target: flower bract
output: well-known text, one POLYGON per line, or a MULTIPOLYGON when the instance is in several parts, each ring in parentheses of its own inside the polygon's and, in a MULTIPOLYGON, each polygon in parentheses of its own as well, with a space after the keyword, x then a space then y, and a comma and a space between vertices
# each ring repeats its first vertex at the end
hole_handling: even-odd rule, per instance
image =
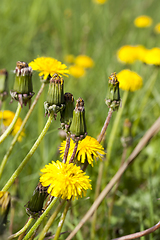
POLYGON ((142 76, 139 76, 136 72, 132 71, 129 70, 129 69, 125 69, 123 70, 117 74, 117 76, 119 83, 119 87, 124 90, 131 91, 135 91, 141 88, 143 83, 143 81, 141 77, 142 76))
MULTIPOLYGON (((15 115, 15 113, 11 111, 7 110, 3 111, 0 111, 0 122, 2 122, 2 123, 4 127, 4 128, 8 127, 11 123, 15 115)), ((19 117, 15 125, 14 126, 14 127, 11 134, 14 136, 16 135, 20 128, 22 123, 22 119, 20 118, 19 117)), ((25 133, 23 129, 18 138, 18 141, 22 141, 22 137, 26 136, 25 135, 25 133)))
POLYGON ((85 196, 87 188, 88 189, 92 189, 91 186, 89 176, 88 176, 81 170, 79 166, 77 166, 72 163, 68 164, 69 163, 64 163, 57 160, 56 162, 53 161, 44 167, 41 171, 43 173, 41 177, 40 176, 40 181, 41 183, 44 187, 49 186, 48 191, 48 193, 55 197, 60 197, 63 199, 74 199, 80 197, 85 196))
POLYGON ((152 22, 152 18, 148 16, 144 15, 140 15, 142 16, 138 16, 134 21, 134 25, 139 28, 145 28, 151 26, 152 22))
MULTIPOLYGON (((87 160, 89 164, 91 164, 93 167, 93 160, 96 160, 96 158, 102 159, 103 155, 105 155, 104 149, 100 143, 94 138, 89 136, 86 136, 83 140, 78 142, 78 147, 75 158, 82 163, 83 163, 87 160)), ((72 155, 75 145, 74 141, 71 138, 70 141, 70 147, 67 159, 67 163, 69 161, 72 155)), ((65 149, 66 141, 63 141, 61 144, 60 151, 62 159, 65 149)))
POLYGON ((53 58, 49 57, 41 57, 34 59, 34 61, 30 62, 29 65, 32 69, 40 72, 39 75, 39 76, 43 76, 45 80, 48 76, 48 75, 52 75, 51 76, 55 74, 67 76, 68 73, 69 75, 69 70, 68 70, 66 65, 61 63, 61 62, 53 58))

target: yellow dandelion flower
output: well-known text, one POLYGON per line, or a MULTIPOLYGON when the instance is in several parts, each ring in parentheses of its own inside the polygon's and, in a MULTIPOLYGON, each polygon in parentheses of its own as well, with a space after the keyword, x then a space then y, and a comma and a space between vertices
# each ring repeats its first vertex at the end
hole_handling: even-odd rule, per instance
POLYGON ((39 75, 40 76, 44 76, 44 79, 46 79, 50 73, 51 76, 55 74, 56 72, 58 75, 62 75, 67 76, 68 73, 69 75, 69 70, 68 70, 66 65, 61 63, 61 62, 53 58, 49 57, 41 57, 34 59, 34 61, 30 62, 29 65, 32 69, 40 72, 39 75))
MULTIPOLYGON (((11 111, 7 110, 3 111, 0 111, 0 123, 3 124, 4 127, 8 127, 11 123, 15 115, 15 113, 11 111)), ((22 123, 22 119, 20 118, 19 117, 15 125, 14 126, 13 130, 12 130, 11 134, 14 136, 16 135, 20 128, 22 123)), ((21 140, 22 142, 22 137, 26 136, 25 135, 24 129, 20 134, 18 138, 19 143, 21 140)))
MULTIPOLYGON (((94 160, 96 160, 96 158, 102 159, 103 155, 105 155, 104 149, 100 143, 94 138, 89 136, 87 136, 81 141, 79 141, 78 146, 77 152, 76 153, 75 158, 82 163, 83 163, 87 160, 89 164, 91 164, 93 168, 93 159, 94 160)), ((67 159, 67 163, 69 161, 72 155, 75 145, 75 144, 71 138, 70 141, 70 147, 67 159)), ((62 159, 63 159, 63 157, 65 149, 66 141, 63 141, 61 144, 60 151, 62 159)))
POLYGON ((86 68, 92 68, 94 65, 94 61, 88 56, 84 55, 80 55, 76 57, 75 60, 75 64, 81 67, 86 68))
POLYGON ((49 186, 48 191, 48 193, 55 197, 60 197, 63 199, 74 199, 80 197, 85 196, 87 188, 88 189, 92 189, 91 186, 89 176, 87 176, 85 172, 84 172, 77 166, 72 163, 68 164, 69 163, 64 163, 57 160, 57 162, 52 161, 52 162, 45 166, 45 168, 41 169, 42 175, 40 178, 40 181, 43 187, 49 186))
POLYGON ((140 15, 142 16, 138 16, 134 21, 134 25, 139 28, 145 28, 151 26, 151 25, 153 21, 151 17, 144 15, 140 15))
POLYGON ((144 57, 146 53, 148 50, 148 48, 147 50, 144 46, 140 45, 137 45, 139 46, 135 46, 135 51, 137 56, 137 60, 144 61, 144 57))
POLYGON ((68 63, 74 63, 75 58, 74 55, 70 54, 68 56, 67 54, 64 58, 64 61, 68 63))
POLYGON ((124 90, 131 91, 135 91, 141 88, 143 83, 141 76, 140 76, 135 72, 129 70, 129 69, 125 69, 123 70, 117 74, 117 76, 119 83, 119 87, 124 90))
POLYGON ((154 32, 158 34, 160 34, 160 23, 156 24, 156 26, 154 28, 154 32))
POLYGON ((160 66, 160 48, 156 47, 157 48, 148 49, 148 52, 147 50, 145 55, 144 56, 144 60, 143 58, 144 63, 154 65, 160 66))
POLYGON ((133 46, 127 45, 122 46, 119 50, 118 49, 117 56, 118 60, 124 63, 130 64, 134 63, 137 59, 137 54, 135 50, 135 47, 133 46))
POLYGON ((94 0, 92 1, 98 4, 104 4, 109 0, 94 0))
POLYGON ((75 78, 79 78, 85 76, 86 72, 84 68, 80 66, 76 65, 71 65, 69 68, 70 75, 74 76, 75 78))

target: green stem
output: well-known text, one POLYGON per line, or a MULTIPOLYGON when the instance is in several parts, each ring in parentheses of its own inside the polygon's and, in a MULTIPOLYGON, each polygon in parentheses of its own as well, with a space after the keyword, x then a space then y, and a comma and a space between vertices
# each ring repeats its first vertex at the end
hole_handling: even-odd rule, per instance
POLYGON ((11 153, 14 147, 14 146, 16 143, 19 136, 26 124, 30 116, 33 111, 36 104, 45 86, 45 84, 44 82, 41 86, 41 87, 38 93, 37 94, 37 95, 29 110, 24 119, 19 130, 12 141, 10 146, 7 152, 4 157, 0 166, 0 178, 1 178, 4 168, 11 153))
POLYGON ((63 212, 58 225, 54 238, 54 240, 58 240, 60 233, 64 223, 68 210, 70 206, 70 199, 67 203, 66 208, 65 206, 64 212, 63 212))
POLYGON ((48 130, 50 126, 53 119, 53 114, 51 114, 48 119, 46 124, 37 140, 29 152, 19 166, 8 181, 2 190, 3 191, 7 191, 10 187, 21 172, 32 156, 38 147, 48 130))
POLYGON ((125 91, 123 95, 122 102, 122 107, 120 108, 119 109, 114 122, 111 133, 110 134, 109 140, 108 142, 107 155, 107 159, 106 163, 108 167, 109 164, 110 158, 111 155, 111 152, 113 145, 114 140, 117 130, 121 116, 126 102, 128 95, 128 91, 125 91))
POLYGON ((37 220, 36 222, 32 227, 25 237, 24 236, 23 240, 28 240, 34 232, 39 226, 43 220, 48 214, 49 212, 52 208, 58 199, 59 198, 54 198, 53 200, 47 208, 43 213, 37 220))
POLYGON ((15 125, 18 118, 20 114, 22 108, 19 102, 18 101, 18 106, 14 117, 11 123, 6 130, 0 137, 0 144, 4 141, 11 132, 14 126, 15 125))
POLYGON ((21 230, 14 234, 9 237, 8 236, 8 240, 10 240, 17 237, 27 230, 27 229, 30 225, 33 219, 33 218, 30 217, 25 225, 21 230))
POLYGON ((37 239, 39 240, 43 240, 44 239, 46 234, 53 222, 63 206, 66 201, 67 200, 62 200, 62 201, 58 206, 52 215, 43 229, 41 233, 39 238, 37 239))

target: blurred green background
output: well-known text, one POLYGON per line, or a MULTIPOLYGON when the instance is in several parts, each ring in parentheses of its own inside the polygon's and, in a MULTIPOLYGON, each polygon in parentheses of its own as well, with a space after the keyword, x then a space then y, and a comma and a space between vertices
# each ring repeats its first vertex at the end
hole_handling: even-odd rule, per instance
MULTIPOLYGON (((160 92, 159 71, 158 67, 145 65, 140 61, 128 66, 118 62, 116 54, 118 49, 124 45, 134 45, 141 44, 148 48, 160 47, 160 35, 155 35, 153 29, 160 20, 160 2, 156 0, 108 0, 104 5, 99 5, 90 0, 45 0, 23 0, 19 1, 1 0, 0 13, 0 68, 6 68, 9 72, 9 87, 12 88, 14 79, 13 71, 17 61, 24 61, 29 63, 39 56, 53 57, 64 63, 64 59, 67 54, 77 55, 82 54, 90 56, 95 62, 94 68, 88 70, 84 77, 77 79, 72 76, 65 78, 65 92, 71 92, 76 100, 81 96, 85 102, 87 126, 89 135, 96 138, 100 132, 108 112, 105 100, 107 93, 107 84, 109 75, 113 72, 118 72, 125 68, 135 71, 143 78, 143 88, 129 95, 116 135, 108 169, 104 169, 104 174, 102 180, 102 188, 106 185, 119 168, 123 149, 120 141, 124 119, 129 118, 133 126, 133 143, 128 152, 132 151, 142 136, 160 115, 160 92), (139 29, 134 26, 133 21, 138 15, 149 15, 153 20, 153 25, 145 29, 139 29), (155 84, 151 87, 151 80, 157 70, 158 73, 155 84), (134 127, 137 120, 138 126, 134 127)), ((98 210, 98 216, 95 239, 109 239, 142 230, 150 227, 158 222, 160 217, 159 209, 160 205, 158 199, 160 195, 160 147, 159 132, 122 177, 116 196, 112 216, 108 220, 108 213, 113 192, 103 201, 98 210)), ((59 159, 58 150, 61 140, 58 133, 59 124, 59 117, 52 124, 47 135, 19 177, 17 185, 9 189, 16 195, 15 202, 15 211, 13 233, 23 226, 27 219, 24 206, 30 198, 39 179, 40 169, 50 161, 59 159)), ((0 185, 2 187, 26 155, 41 131, 47 119, 44 115, 43 103, 46 99, 47 86, 25 128, 26 136, 21 143, 17 144, 5 168, 0 185)), ((70 231, 82 217, 94 201, 94 192, 98 173, 99 161, 93 168, 88 167, 87 172, 92 180, 93 190, 87 193, 88 199, 81 199, 73 203, 73 210, 75 218, 70 223, 70 213, 63 231, 70 231)), ((89 239, 91 226, 89 220, 75 239, 89 239)), ((41 85, 37 72, 33 73, 33 87, 36 94, 41 85)), ((0 152, 2 159, 10 144, 12 135, 1 145, 0 152)), ((10 96, 5 103, 5 109, 15 111, 17 107, 17 102, 10 103, 10 96)), ((105 149, 107 144, 116 114, 116 111, 112 117, 106 136, 105 149)), ((160 230, 142 239, 159 240, 160 230)), ((23 108, 21 115, 23 120, 29 106, 23 108)), ((124 93, 121 89, 121 99, 124 93)), ((59 239, 65 239, 66 235, 59 239)), ((54 227, 50 230, 54 232, 54 227)))

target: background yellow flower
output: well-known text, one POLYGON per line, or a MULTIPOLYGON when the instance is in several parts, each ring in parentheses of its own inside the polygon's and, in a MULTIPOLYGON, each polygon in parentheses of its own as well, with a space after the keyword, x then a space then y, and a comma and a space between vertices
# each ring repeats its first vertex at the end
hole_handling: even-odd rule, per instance
POLYGON ((84 68, 80 66, 76 65, 71 65, 69 68, 70 75, 74 76, 75 78, 79 78, 85 76, 86 72, 84 68))
POLYGON ((141 76, 140 76, 135 72, 129 70, 129 69, 125 69, 123 70, 117 74, 117 76, 119 83, 119 87, 124 90, 131 91, 135 91, 141 88, 143 83, 141 76))
MULTIPOLYGON (((7 110, 3 111, 0 111, 0 123, 2 124, 6 127, 8 127, 11 123, 15 115, 15 113, 11 111, 7 110), (1 122, 2 120, 2 123, 1 122)), ((14 137, 15 136, 19 130, 22 123, 22 119, 20 118, 19 117, 11 133, 14 137)), ((25 135, 25 131, 23 130, 20 134, 18 138, 18 141, 22 141, 22 137, 26 136, 25 135)))
POLYGON ((142 16, 138 16, 134 21, 134 25, 139 28, 145 28, 151 26, 151 25, 153 21, 151 17, 144 15, 140 15, 142 16))

